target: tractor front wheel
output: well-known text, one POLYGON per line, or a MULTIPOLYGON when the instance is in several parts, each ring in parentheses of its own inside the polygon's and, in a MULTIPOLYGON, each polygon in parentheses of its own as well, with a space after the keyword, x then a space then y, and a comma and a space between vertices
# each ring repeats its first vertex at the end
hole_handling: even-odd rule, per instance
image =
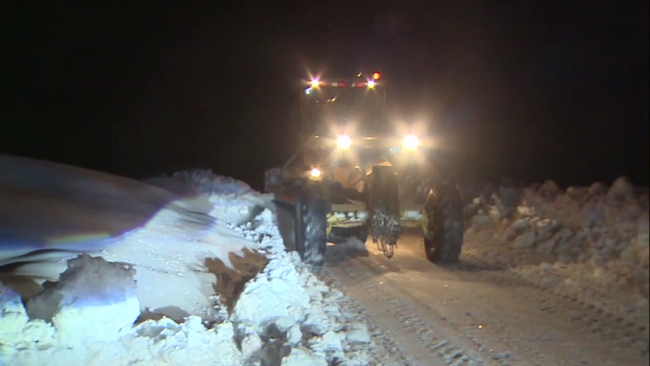
POLYGON ((327 244, 327 214, 329 210, 327 203, 324 199, 320 187, 316 185, 308 185, 300 189, 295 206, 295 241, 297 250, 304 263, 315 266, 320 266, 324 263, 327 244))

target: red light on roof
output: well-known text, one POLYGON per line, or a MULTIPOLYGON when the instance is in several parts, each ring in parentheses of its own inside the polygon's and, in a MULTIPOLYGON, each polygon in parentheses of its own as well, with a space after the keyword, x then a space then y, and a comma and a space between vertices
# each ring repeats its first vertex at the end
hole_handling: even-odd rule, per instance
POLYGON ((381 78, 381 74, 379 72, 375 71, 372 75, 372 78, 375 80, 379 80, 381 78))

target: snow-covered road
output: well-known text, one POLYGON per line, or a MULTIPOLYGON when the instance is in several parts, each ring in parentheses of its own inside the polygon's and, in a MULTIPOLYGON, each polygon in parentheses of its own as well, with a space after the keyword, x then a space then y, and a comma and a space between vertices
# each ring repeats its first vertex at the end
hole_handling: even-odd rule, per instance
POLYGON ((370 242, 368 256, 352 256, 342 261, 328 262, 322 275, 325 281, 340 287, 363 307, 380 327, 390 332, 402 351, 409 354, 418 365, 470 365, 475 364, 504 365, 641 365, 648 363, 638 357, 640 351, 625 345, 626 326, 600 315, 598 309, 579 305, 574 301, 534 287, 503 271, 485 266, 468 252, 464 255, 462 264, 445 267, 432 265, 423 254, 421 236, 416 233, 404 235, 394 256, 390 261, 370 242), (596 322, 609 329, 605 336, 594 331, 596 322))
MULTIPOLYGON (((594 281, 593 273, 614 272, 615 264, 600 268, 588 263, 549 263, 511 259, 513 242, 485 227, 478 229, 473 225, 466 237, 460 264, 445 266, 432 265, 425 257, 421 235, 417 230, 404 232, 392 259, 388 260, 370 240, 365 245, 366 250, 358 243, 330 245, 325 266, 319 273, 320 278, 331 287, 340 289, 361 309, 373 332, 373 341, 388 351, 384 356, 388 364, 435 365, 641 365, 648 365, 647 304, 643 296, 636 296, 623 286, 585 286, 586 281, 594 281), (577 283, 580 291, 573 291, 569 283, 577 283), (494 250, 493 257, 486 255, 486 250, 494 250)), ((281 229, 286 214, 279 210, 281 229)), ((282 231, 291 232, 289 220, 282 231)), ((635 266, 629 265, 630 273, 635 266)))

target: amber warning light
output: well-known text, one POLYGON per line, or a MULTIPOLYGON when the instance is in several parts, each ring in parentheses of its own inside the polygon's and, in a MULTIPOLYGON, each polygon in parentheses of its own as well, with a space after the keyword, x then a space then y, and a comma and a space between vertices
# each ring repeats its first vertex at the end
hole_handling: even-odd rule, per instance
POLYGON ((381 78, 381 74, 380 73, 376 71, 376 73, 375 71, 372 75, 372 78, 375 80, 379 80, 381 78))

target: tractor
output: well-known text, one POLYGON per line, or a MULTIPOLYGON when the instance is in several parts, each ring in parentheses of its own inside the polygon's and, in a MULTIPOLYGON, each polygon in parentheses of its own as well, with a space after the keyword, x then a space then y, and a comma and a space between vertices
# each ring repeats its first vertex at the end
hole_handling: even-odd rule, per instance
POLYGON ((265 176, 265 191, 274 194, 277 203, 291 206, 295 211, 295 246, 303 261, 309 265, 322 266, 328 242, 337 243, 354 236, 365 244, 369 236, 390 260, 404 228, 422 228, 425 255, 432 263, 451 263, 459 260, 463 240, 464 226, 463 210, 459 193, 454 183, 431 163, 431 147, 427 146, 425 137, 414 134, 398 135, 386 120, 386 84, 380 72, 360 73, 349 78, 311 78, 302 82, 300 92, 301 138, 295 153, 282 168, 267 169, 265 176))

